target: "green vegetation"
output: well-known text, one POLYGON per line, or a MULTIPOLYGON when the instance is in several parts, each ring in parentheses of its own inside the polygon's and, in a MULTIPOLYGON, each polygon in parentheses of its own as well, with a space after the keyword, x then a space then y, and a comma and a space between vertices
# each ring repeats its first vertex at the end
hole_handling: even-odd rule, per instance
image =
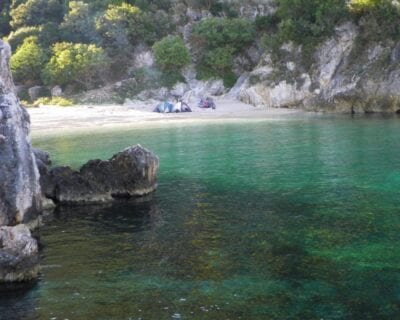
MULTIPOLYGON (((400 37, 400 11, 398 2, 389 0, 276 0, 276 10, 274 14, 250 19, 239 16, 239 8, 243 1, 226 2, 215 0, 154 0, 150 1, 140 0, 1 0, 0 5, 0 36, 5 37, 11 44, 14 54, 12 62, 15 79, 19 83, 57 85, 86 89, 131 77, 139 72, 134 69, 143 67, 134 65, 135 54, 144 49, 153 49, 160 76, 156 83, 169 85, 182 80, 181 69, 192 61, 196 64, 198 79, 223 78, 226 86, 232 86, 238 75, 238 62, 246 58, 248 48, 261 45, 263 49, 273 53, 276 62, 282 60, 281 45, 290 41, 302 46, 301 58, 305 69, 311 66, 316 46, 334 33, 335 26, 347 21, 353 21, 359 26, 360 34, 357 40, 357 50, 363 50, 369 42, 399 41, 400 37), (198 10, 209 10, 212 16, 194 21, 188 45, 181 40, 183 27, 190 19, 185 15, 188 7, 198 10)), ((138 82, 138 88, 145 85, 138 82)))
POLYGON ((46 84, 59 84, 63 85, 72 83, 76 83, 87 88, 91 88, 98 84, 101 75, 105 70, 107 63, 107 58, 104 53, 103 49, 93 45, 66 43, 64 42, 55 44, 52 49, 52 56, 49 62, 46 66, 43 72, 43 77, 46 84))
POLYGON ((251 20, 239 18, 210 18, 202 20, 193 28, 192 45, 199 47, 199 57, 197 67, 200 79, 205 79, 217 77, 223 77, 225 85, 232 86, 235 81, 235 77, 232 71, 234 56, 243 51, 253 43, 255 38, 255 25, 251 20))
POLYGON ((180 37, 176 36, 168 36, 157 42, 153 46, 153 50, 155 57, 156 62, 161 68, 165 70, 178 71, 183 67, 190 63, 190 55, 189 51, 186 47, 184 41, 180 37))
POLYGON ((74 105, 74 101, 61 97, 54 97, 50 98, 48 97, 44 97, 36 100, 32 105, 33 106, 46 105, 50 105, 65 106, 70 106, 74 105))
POLYGON ((44 65, 46 58, 46 54, 44 50, 39 46, 37 37, 32 36, 25 39, 20 47, 19 46, 15 53, 11 58, 11 68, 15 80, 22 83, 34 83, 40 81, 41 71, 44 65))
POLYGON ((22 3, 11 10, 11 15, 12 19, 10 23, 14 30, 26 26, 37 26, 51 22, 59 23, 62 19, 64 14, 64 10, 63 1, 57 0, 28 0, 26 1, 22 1, 22 3))

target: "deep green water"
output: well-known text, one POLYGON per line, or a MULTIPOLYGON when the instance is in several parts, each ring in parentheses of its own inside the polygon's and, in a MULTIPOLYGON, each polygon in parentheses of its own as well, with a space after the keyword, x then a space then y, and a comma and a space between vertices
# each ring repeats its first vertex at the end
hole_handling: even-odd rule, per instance
POLYGON ((78 166, 90 158, 106 158, 125 147, 139 142, 160 156, 159 190, 150 197, 139 201, 125 201, 97 207, 75 207, 59 209, 41 230, 43 271, 40 281, 31 289, 8 293, 0 292, 0 319, 221 319, 400 319, 400 118, 305 117, 274 121, 189 126, 58 137, 36 137, 33 144, 50 152, 56 164, 68 164, 78 166))

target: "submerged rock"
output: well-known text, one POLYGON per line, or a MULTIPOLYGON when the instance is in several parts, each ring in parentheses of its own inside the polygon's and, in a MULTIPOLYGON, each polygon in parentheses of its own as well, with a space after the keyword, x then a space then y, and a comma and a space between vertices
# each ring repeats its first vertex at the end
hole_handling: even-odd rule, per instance
POLYGON ((21 224, 13 227, 8 227, 6 226, 0 227, 0 283, 25 281, 34 279, 38 276, 39 270, 38 243, 32 236, 27 226, 21 224))
POLYGON ((159 164, 158 158, 151 152, 139 145, 128 148, 118 153, 108 160, 91 160, 81 167, 79 171, 75 171, 69 167, 56 167, 48 171, 44 170, 41 179, 42 188, 45 196, 53 200, 57 203, 77 204, 82 203, 95 203, 111 201, 116 198, 132 197, 145 195, 155 190, 157 186, 156 176, 159 164))

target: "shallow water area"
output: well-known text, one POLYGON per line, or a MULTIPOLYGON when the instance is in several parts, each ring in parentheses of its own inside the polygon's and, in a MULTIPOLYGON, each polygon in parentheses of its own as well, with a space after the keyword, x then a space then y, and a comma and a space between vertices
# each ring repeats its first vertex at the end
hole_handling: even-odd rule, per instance
POLYGON ((60 207, 40 231, 42 247, 42 277, 33 288, 7 293, 0 291, 0 319, 366 319, 396 319, 400 317, 400 119, 395 116, 352 117, 348 116, 294 115, 285 119, 223 123, 179 124, 93 133, 34 135, 33 145, 50 152, 56 165, 67 164, 77 167, 91 158, 107 158, 129 145, 140 143, 160 156, 159 187, 155 193, 142 199, 134 199, 98 206, 60 207))

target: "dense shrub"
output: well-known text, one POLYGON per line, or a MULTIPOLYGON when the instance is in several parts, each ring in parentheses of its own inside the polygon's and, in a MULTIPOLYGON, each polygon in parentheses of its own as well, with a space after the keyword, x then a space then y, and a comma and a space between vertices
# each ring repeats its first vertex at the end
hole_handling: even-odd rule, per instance
POLYGON ((96 24, 98 30, 103 37, 105 46, 114 46, 118 48, 130 47, 131 46, 141 42, 152 43, 156 38, 154 25, 150 16, 146 13, 140 10, 139 8, 123 2, 121 5, 109 5, 107 9, 104 13, 98 20, 96 24))
POLYGON ((217 74, 225 73, 227 71, 231 70, 233 63, 233 55, 234 49, 230 47, 221 47, 223 48, 218 48, 208 51, 205 55, 204 60, 204 64, 206 65, 217 74))
POLYGON ((24 27, 20 28, 15 31, 11 32, 8 37, 7 40, 11 46, 14 51, 23 43, 26 38, 34 36, 38 39, 40 35, 41 31, 39 26, 34 26, 36 27, 24 27))
POLYGON ((236 18, 209 18, 201 21, 194 26, 192 40, 191 38, 192 46, 197 48, 198 52, 196 52, 198 77, 200 79, 219 78, 223 78, 226 86, 232 86, 236 78, 232 71, 234 56, 253 43, 256 35, 254 23, 248 19, 236 18))
POLYGON ((153 46, 153 50, 156 62, 162 69, 167 70, 179 70, 190 63, 190 55, 188 50, 185 45, 184 41, 178 36, 168 36, 157 42, 153 46))
POLYGON ((3 37, 7 35, 10 31, 10 22, 11 16, 10 18, 9 10, 11 2, 11 0, 4 0, 0 1, 0 37, 3 37))
POLYGON ((205 47, 209 49, 213 49, 228 46, 232 48, 236 51, 240 51, 244 47, 250 44, 254 41, 255 34, 255 30, 253 22, 247 19, 237 18, 232 19, 226 18, 209 18, 201 21, 193 27, 194 40, 201 40, 197 42, 204 43, 205 47))
POLYGON ((58 26, 53 23, 49 23, 40 26, 28 27, 23 27, 11 32, 7 38, 7 40, 11 46, 13 50, 16 50, 23 42, 27 37, 34 36, 38 39, 38 42, 42 47, 47 48, 60 40, 59 36, 58 26))
POLYGON ((305 43, 310 41, 318 40, 333 33, 335 25, 346 18, 347 15, 346 0, 279 0, 277 14, 280 20, 279 27, 279 35, 283 41, 293 41, 297 43, 305 43))
POLYGON ((39 46, 37 37, 32 36, 25 39, 22 44, 15 52, 12 56, 10 61, 11 65, 11 69, 15 80, 22 83, 30 83, 40 82, 41 71, 45 63, 46 58, 46 54, 44 50, 39 46))
POLYGON ((12 19, 11 24, 14 30, 21 27, 28 26, 36 26, 44 24, 51 22, 59 23, 62 19, 64 14, 64 6, 62 0, 28 0, 22 3, 15 7, 11 11, 11 15, 12 19))
POLYGON ((96 30, 94 18, 90 11, 89 4, 85 3, 81 1, 70 1, 68 14, 65 15, 60 27, 61 34, 64 41, 70 42, 91 43, 95 43, 99 41, 98 34, 96 30))
POLYGON ((398 22, 400 19, 400 6, 393 1, 387 0, 351 0, 348 5, 349 9, 359 21, 361 28, 361 37, 364 42, 371 41, 382 41, 390 39, 396 40, 400 39, 400 25, 398 22))
POLYGON ((62 106, 67 107, 65 106, 70 106, 74 105, 74 101, 61 97, 43 97, 38 99, 31 105, 28 104, 28 106, 50 105, 62 106))
POLYGON ((46 66, 43 72, 43 78, 45 83, 53 85, 64 85, 73 83, 77 83, 85 88, 91 88, 97 85, 101 82, 101 74, 106 71, 107 59, 103 49, 96 46, 97 45, 77 44, 63 42, 55 44, 52 48, 52 56, 49 62, 46 66))

